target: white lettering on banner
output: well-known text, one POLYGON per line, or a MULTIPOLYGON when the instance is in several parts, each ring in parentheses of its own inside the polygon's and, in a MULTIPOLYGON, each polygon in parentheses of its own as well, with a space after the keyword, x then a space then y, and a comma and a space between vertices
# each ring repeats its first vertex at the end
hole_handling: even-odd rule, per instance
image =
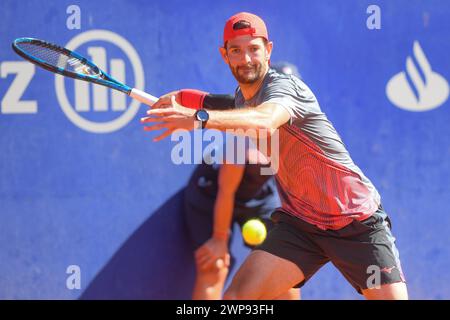
MULTIPOLYGON (((136 100, 132 100, 127 107, 127 96, 123 93, 97 85, 86 82, 75 80, 74 88, 75 92, 74 97, 74 106, 71 105, 67 96, 65 85, 65 77, 56 74, 55 79, 55 88, 57 97, 60 105, 65 114, 75 125, 84 130, 95 133, 109 133, 120 129, 133 119, 139 108, 140 102, 136 100), (105 122, 96 122, 87 119, 82 115, 89 111, 94 112, 117 112, 118 116, 113 120, 105 122), (93 107, 90 106, 90 88, 92 88, 93 96, 93 107), (111 97, 111 108, 108 98, 111 97)), ((102 41, 112 44, 120 49, 125 53, 131 64, 134 76, 134 80, 128 81, 129 84, 134 83, 134 87, 143 90, 145 83, 143 69, 140 58, 133 46, 125 39, 117 34, 107 30, 91 30, 86 32, 79 34, 66 44, 67 48, 74 51, 81 46, 93 41, 97 42, 102 41)), ((102 69, 121 82, 125 82, 125 62, 120 59, 111 59, 109 69, 106 49, 98 46, 88 47, 87 52, 90 58, 102 69)))
POLYGON ((21 98, 28 86, 35 73, 35 66, 25 61, 6 61, 0 64, 0 74, 1 78, 5 78, 11 74, 17 74, 9 88, 6 92, 1 102, 1 113, 6 114, 32 114, 37 113, 38 105, 36 100, 21 100, 21 98))

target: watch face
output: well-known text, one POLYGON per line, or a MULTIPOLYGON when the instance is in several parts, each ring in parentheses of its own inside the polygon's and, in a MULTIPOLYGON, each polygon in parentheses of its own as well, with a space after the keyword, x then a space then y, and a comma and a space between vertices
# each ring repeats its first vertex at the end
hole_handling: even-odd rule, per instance
POLYGON ((209 115, 206 110, 200 109, 202 110, 198 110, 197 115, 197 119, 200 121, 204 122, 208 120, 209 119, 209 115))

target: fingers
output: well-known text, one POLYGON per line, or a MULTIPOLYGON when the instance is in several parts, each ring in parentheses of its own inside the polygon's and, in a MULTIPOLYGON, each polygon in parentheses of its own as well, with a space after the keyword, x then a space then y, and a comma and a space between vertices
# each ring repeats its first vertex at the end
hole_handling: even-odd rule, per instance
POLYGON ((200 269, 204 270, 214 266, 217 259, 214 255, 214 254, 205 244, 198 249, 195 253, 197 264, 198 265, 200 269))
POLYGON ((150 108, 153 109, 158 109, 169 108, 172 106, 171 103, 171 97, 173 96, 177 97, 179 91, 172 91, 160 97, 156 103, 150 108))
POLYGON ((153 106, 149 107, 152 109, 160 109, 165 108, 166 104, 163 99, 164 98, 161 98, 157 100, 158 101, 154 103, 153 106))
POLYGON ((170 108, 173 106, 170 104, 170 100, 168 101, 162 101, 158 100, 154 105, 150 107, 150 110, 155 109, 165 109, 170 108))
POLYGON ((195 251, 195 256, 197 260, 201 260, 208 256, 210 251, 209 250, 207 246, 203 245, 195 251))
POLYGON ((158 115, 173 114, 178 113, 186 115, 193 115, 194 112, 195 114, 195 110, 184 107, 177 102, 175 94, 171 96, 166 98, 162 101, 160 103, 156 102, 151 109, 147 111, 147 114, 152 115, 158 115))
POLYGON ((169 129, 171 130, 167 130, 163 132, 164 133, 154 138, 153 139, 154 142, 157 142, 162 140, 168 136, 173 132, 173 129, 169 129))
MULTIPOLYGON (((144 131, 149 131, 147 132, 162 130, 162 129, 166 129, 163 133, 156 137, 152 139, 155 143, 156 142, 160 141, 170 135, 175 129, 171 123, 165 122, 161 123, 159 123, 148 126, 143 126, 144 131)), ((141 122, 144 122, 142 123, 153 121, 149 119, 142 120, 141 118, 141 122)), ((160 122, 160 119, 156 121, 160 122)))
POLYGON ((141 123, 146 123, 163 122, 167 123, 168 122, 173 122, 181 119, 185 119, 185 117, 178 115, 175 114, 173 115, 161 117, 153 117, 155 116, 149 117, 142 117, 141 119, 141 123))
POLYGON ((159 135, 152 139, 155 142, 161 141, 162 140, 173 133, 175 129, 175 128, 172 127, 167 125, 168 124, 157 124, 155 125, 144 127, 144 131, 155 131, 163 129, 166 129, 163 133, 159 135))
POLYGON ((169 129, 169 125, 166 123, 158 123, 160 124, 155 124, 150 126, 146 126, 143 128, 145 132, 146 131, 155 131, 163 129, 169 129))
POLYGON ((161 109, 151 109, 146 111, 147 115, 154 116, 167 116, 179 113, 173 108, 163 108, 161 109))
POLYGON ((180 110, 181 107, 182 106, 178 104, 175 98, 175 96, 172 96, 171 99, 171 103, 174 109, 176 110, 180 110))
POLYGON ((229 267, 229 266, 230 265, 225 262, 224 258, 220 258, 214 257, 216 258, 211 258, 199 261, 197 261, 197 265, 198 269, 204 271, 214 269, 218 270, 221 269, 229 267))
POLYGON ((199 269, 205 271, 203 270, 217 269, 221 269, 225 267, 229 267, 230 263, 230 256, 228 253, 223 256, 218 256, 213 253, 209 247, 204 245, 199 248, 195 253, 196 262, 199 269))
POLYGON ((209 268, 208 267, 211 265, 211 261, 213 261, 210 256, 210 253, 207 247, 203 246, 196 251, 195 256, 197 265, 200 270, 204 270, 209 268))
MULTIPOLYGON (((196 124, 193 115, 194 110, 184 108, 177 103, 175 99, 175 95, 173 95, 169 98, 173 105, 172 107, 151 109, 147 111, 147 116, 140 119, 141 124, 149 124, 148 126, 144 126, 144 131, 154 131, 166 129, 162 134, 153 139, 153 141, 160 141, 168 136, 178 129, 189 130, 196 128, 196 124)), ((158 106, 162 107, 162 101, 158 106)))
POLYGON ((157 122, 161 122, 161 119, 160 118, 152 117, 143 117, 140 119, 141 123, 146 123, 157 122))
POLYGON ((230 254, 227 253, 224 258, 224 263, 226 267, 229 267, 231 262, 230 261, 230 254))
POLYGON ((220 269, 224 267, 223 260, 221 259, 210 259, 212 258, 201 261, 198 261, 197 265, 199 269, 200 270, 204 271, 214 269, 220 269), (222 262, 217 262, 220 260, 222 262))

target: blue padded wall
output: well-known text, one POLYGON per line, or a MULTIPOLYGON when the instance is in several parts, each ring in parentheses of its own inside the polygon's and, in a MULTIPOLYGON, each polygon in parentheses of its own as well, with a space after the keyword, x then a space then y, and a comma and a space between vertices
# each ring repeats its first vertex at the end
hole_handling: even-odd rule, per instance
MULTIPOLYGON (((24 1, 2 0, 0 4, 0 299, 188 299, 193 284, 194 262, 184 225, 182 209, 182 192, 194 165, 175 165, 170 161, 174 142, 167 140, 155 144, 150 140, 155 134, 144 133, 138 119, 145 114, 145 107, 90 86, 75 85, 73 80, 60 78, 26 63, 11 50, 11 40, 20 37, 34 37, 74 47, 81 53, 105 61, 107 70, 123 78, 128 84, 158 95, 180 88, 191 87, 219 93, 232 93, 237 85, 218 52, 224 23, 229 16, 240 11, 250 11, 264 17, 274 44, 272 61, 288 61, 295 64, 341 135, 355 161, 380 190, 385 208, 391 217, 411 297, 417 299, 450 299, 449 201, 450 197, 450 107, 448 99, 450 36, 450 2, 443 0, 420 1, 416 0, 377 1, 356 0, 204 1, 120 1, 24 1), (69 289, 67 267, 77 265, 81 273, 81 288, 69 289), (66 27, 74 11, 66 11, 71 4, 80 8, 80 30, 66 27), (379 29, 368 29, 373 11, 366 12, 371 4, 379 7, 379 29), (402 71, 405 79, 389 82, 402 71), (428 79, 423 86, 417 79, 428 79)), ((332 266, 326 266, 303 288, 303 299, 357 299, 361 298, 332 266)), ((238 235, 232 244, 240 263, 246 254, 238 235)))

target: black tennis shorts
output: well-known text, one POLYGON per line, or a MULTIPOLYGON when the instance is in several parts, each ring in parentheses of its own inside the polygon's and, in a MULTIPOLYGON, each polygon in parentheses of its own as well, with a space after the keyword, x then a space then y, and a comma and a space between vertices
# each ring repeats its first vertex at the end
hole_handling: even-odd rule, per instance
POLYGON ((386 213, 381 208, 367 219, 362 221, 355 220, 344 228, 337 230, 323 230, 300 219, 280 211, 276 211, 271 215, 275 225, 269 233, 264 243, 257 248, 293 262, 301 269, 306 278, 295 287, 301 287, 307 281, 325 264, 331 261, 358 292, 365 289, 397 282, 405 282, 394 237, 391 232, 391 222, 386 213))

